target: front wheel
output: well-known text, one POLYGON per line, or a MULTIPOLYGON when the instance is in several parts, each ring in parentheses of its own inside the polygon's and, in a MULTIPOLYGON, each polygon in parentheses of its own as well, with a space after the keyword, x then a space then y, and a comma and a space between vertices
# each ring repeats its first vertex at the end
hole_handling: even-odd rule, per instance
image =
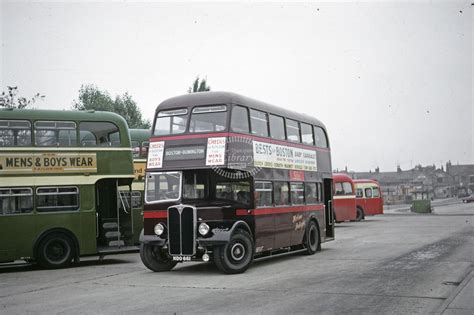
POLYGON ((67 236, 61 233, 51 233, 42 239, 39 245, 38 250, 38 264, 44 268, 53 269, 68 267, 71 264, 74 253, 74 246, 72 240, 67 236))
POLYGON ((305 237, 304 244, 306 248, 306 254, 311 255, 315 254, 318 249, 319 249, 320 245, 319 232, 315 222, 314 221, 310 221, 308 227, 307 226, 305 237))
POLYGON ((249 267, 253 261, 254 251, 254 245, 251 237, 248 232, 238 229, 232 235, 229 242, 227 244, 215 247, 214 252, 214 261, 219 270, 227 274, 236 274, 245 272, 249 267))
POLYGON ((171 257, 167 253, 163 251, 162 247, 148 244, 143 244, 143 242, 140 246, 140 257, 144 265, 149 269, 155 272, 161 272, 170 270, 176 266, 177 262, 173 261, 171 257))

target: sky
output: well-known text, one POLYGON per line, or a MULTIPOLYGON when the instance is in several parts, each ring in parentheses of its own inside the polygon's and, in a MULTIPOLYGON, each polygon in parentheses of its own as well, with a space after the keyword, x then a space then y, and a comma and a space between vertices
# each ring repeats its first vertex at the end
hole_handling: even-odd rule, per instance
POLYGON ((210 2, 206 3, 184 2, 177 3, 120 1, 75 3, 31 1, 1 1, 0 12, 0 89, 5 92, 7 86, 18 86, 21 96, 31 96, 37 92, 46 95, 45 99, 36 103, 34 107, 44 109, 70 109, 82 84, 93 84, 114 96, 128 92, 138 104, 144 116, 152 120, 157 105, 165 99, 185 93, 196 76, 206 77, 212 90, 234 92, 318 118, 326 125, 331 145, 333 168, 366 171, 379 167, 381 171, 395 171, 398 165, 403 169, 410 169, 417 164, 442 166, 449 160, 454 164, 474 164, 473 59, 473 25, 474 10, 469 1, 365 2, 326 3, 210 2))

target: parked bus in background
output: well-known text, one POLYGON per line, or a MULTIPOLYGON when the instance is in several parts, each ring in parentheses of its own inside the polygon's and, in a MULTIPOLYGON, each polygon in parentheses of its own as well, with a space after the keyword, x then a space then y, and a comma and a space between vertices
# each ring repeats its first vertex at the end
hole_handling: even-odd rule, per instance
MULTIPOLYGON (((130 134, 134 168, 134 179, 132 186, 131 197, 129 192, 125 190, 121 192, 125 199, 123 200, 127 200, 131 199, 131 205, 134 227, 134 231, 140 231, 143 227, 143 215, 144 193, 144 185, 146 162, 149 144, 149 140, 151 132, 150 129, 129 129, 130 134)), ((139 244, 139 233, 134 233, 133 244, 139 244)))
POLYGON ((202 92, 171 98, 161 103, 156 111, 148 156, 145 189, 144 231, 141 237, 140 255, 145 266, 154 271, 166 271, 171 269, 179 262, 198 260, 205 261, 212 260, 223 273, 243 273, 255 258, 296 250, 303 250, 308 254, 313 254, 320 249, 320 243, 335 238, 332 213, 332 182, 330 150, 324 125, 317 119, 232 93, 220 92, 202 92))
POLYGON ((352 221, 357 219, 356 202, 354 184, 352 179, 345 174, 333 173, 334 187, 334 203, 335 221, 337 222, 352 221))
POLYGON ((130 250, 136 232, 129 207, 123 206, 127 201, 119 194, 119 190, 130 190, 133 178, 133 161, 127 124, 121 116, 110 112, 1 109, 0 117, 0 262, 9 262, 17 260, 35 261, 45 268, 56 268, 68 266, 74 259, 77 263, 82 255, 102 255, 130 250))
POLYGON ((357 179, 353 180, 356 190, 357 221, 362 220, 367 215, 372 215, 383 214, 383 198, 381 192, 380 186, 377 181, 373 180, 365 179, 357 179))

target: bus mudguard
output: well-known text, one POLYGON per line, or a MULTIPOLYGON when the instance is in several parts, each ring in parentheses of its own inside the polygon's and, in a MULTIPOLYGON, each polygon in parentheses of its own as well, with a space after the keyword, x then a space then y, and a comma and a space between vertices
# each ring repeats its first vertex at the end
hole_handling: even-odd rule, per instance
POLYGON ((144 230, 142 229, 139 239, 139 242, 145 244, 155 245, 160 246, 164 246, 166 242, 166 239, 163 239, 156 235, 144 235, 144 230))
POLYGON ((239 228, 247 231, 251 235, 253 235, 249 226, 246 222, 239 220, 234 223, 230 228, 216 228, 212 229, 213 236, 206 238, 198 238, 198 242, 203 246, 208 246, 221 244, 225 244, 229 242, 232 234, 235 230, 239 228))

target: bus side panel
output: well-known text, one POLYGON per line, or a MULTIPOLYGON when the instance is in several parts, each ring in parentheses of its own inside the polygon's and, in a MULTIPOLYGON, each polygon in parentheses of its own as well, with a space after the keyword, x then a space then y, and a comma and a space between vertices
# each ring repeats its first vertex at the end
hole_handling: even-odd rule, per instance
POLYGON ((26 259, 33 258, 33 243, 36 239, 35 218, 35 214, 32 212, 26 214, 8 215, 0 216, 0 262, 4 262, 16 260, 24 258, 26 259))
POLYGON ((357 214, 356 211, 356 203, 355 198, 335 198, 334 201, 334 206, 336 218, 339 222, 351 220, 355 220, 357 214))
POLYGON ((95 185, 88 185, 80 187, 81 191, 81 212, 80 221, 81 227, 79 236, 77 235, 79 243, 80 249, 80 255, 84 255, 93 254, 97 253, 97 224, 95 196, 95 185))
POLYGON ((293 245, 294 239, 294 235, 295 229, 293 228, 295 217, 303 216, 302 212, 295 213, 297 212, 288 212, 284 213, 274 214, 275 220, 275 242, 274 247, 276 248, 287 247, 293 245))
POLYGON ((273 249, 275 245, 275 216, 271 214, 269 215, 255 215, 255 247, 257 253, 263 251, 273 249))

